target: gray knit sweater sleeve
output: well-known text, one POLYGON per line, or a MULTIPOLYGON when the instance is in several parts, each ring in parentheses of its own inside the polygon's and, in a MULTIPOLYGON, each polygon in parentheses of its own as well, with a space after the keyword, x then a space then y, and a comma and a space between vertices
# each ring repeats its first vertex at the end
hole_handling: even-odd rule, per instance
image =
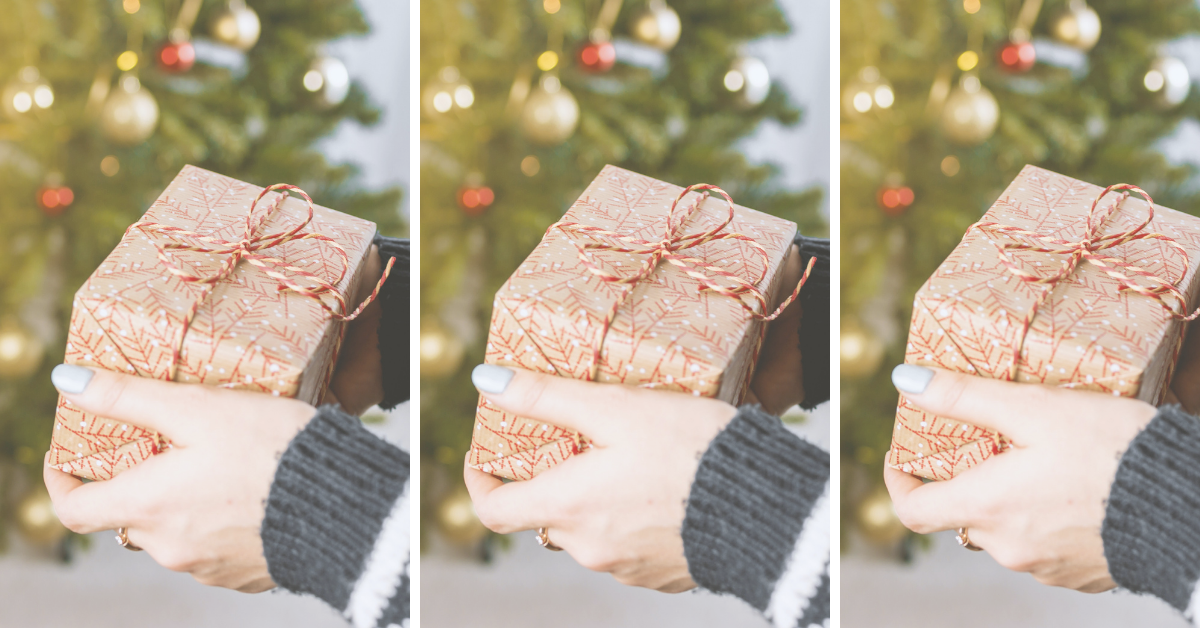
POLYGON ((332 406, 324 406, 283 452, 269 495, 261 533, 270 576, 282 589, 315 596, 342 612, 356 628, 397 626, 407 623, 409 612, 409 454, 369 433, 358 419, 332 406))
POLYGON ((1165 406, 1131 443, 1121 459, 1107 504, 1102 530, 1104 550, 1110 573, 1117 584, 1133 592, 1148 593, 1161 598, 1195 622, 1198 609, 1200 570, 1200 420, 1176 406, 1165 406))
POLYGON ((779 628, 807 627, 827 624, 829 615, 829 569, 831 518, 829 499, 829 453, 793 435, 779 419, 754 406, 744 406, 703 454, 688 500, 682 532, 689 572, 698 585, 713 592, 734 594, 762 612, 779 628))

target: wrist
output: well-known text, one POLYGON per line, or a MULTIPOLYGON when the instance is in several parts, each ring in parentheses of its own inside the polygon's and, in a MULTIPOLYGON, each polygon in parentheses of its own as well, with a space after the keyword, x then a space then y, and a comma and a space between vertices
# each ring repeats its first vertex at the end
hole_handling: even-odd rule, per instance
POLYGON ((689 572, 697 584, 712 591, 731 593, 770 615, 818 616, 827 613, 827 601, 822 601, 820 590, 827 585, 829 515, 828 504, 829 453, 791 434, 778 419, 753 406, 744 406, 704 452, 689 495, 682 532, 689 572))
POLYGON ((1154 594, 1181 611, 1188 611, 1200 576, 1200 547, 1191 541, 1200 537, 1200 507, 1194 498, 1200 491, 1200 469, 1195 464, 1200 458, 1200 421, 1176 406, 1162 407, 1153 420, 1133 440, 1121 459, 1110 491, 1101 532, 1109 573, 1117 584, 1134 592, 1154 594))

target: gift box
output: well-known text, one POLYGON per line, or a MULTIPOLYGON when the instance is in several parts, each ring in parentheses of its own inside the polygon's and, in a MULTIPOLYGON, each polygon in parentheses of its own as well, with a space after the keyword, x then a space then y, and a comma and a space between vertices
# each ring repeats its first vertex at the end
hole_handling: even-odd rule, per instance
MULTIPOLYGON (((376 229, 374 224, 288 195, 293 186, 272 186, 269 190, 187 165, 137 223, 129 228, 114 250, 75 294, 64 362, 151 378, 270 393, 318 403, 328 383, 344 331, 347 299, 355 294, 376 229)), ((170 445, 158 433, 84 412, 60 397, 50 452, 50 464, 64 472, 94 480, 110 479, 170 445)))
MULTIPOLYGON (((793 286, 781 287, 781 270, 797 230, 794 223, 736 205, 713 186, 692 186, 685 195, 683 188, 607 165, 496 294, 484 361, 563 377, 709 396, 735 403, 743 397, 765 333, 764 317, 793 286)), ((528 479, 589 447, 586 435, 506 413, 480 397, 468 463, 475 468, 507 479, 528 479)))
MULTIPOLYGON (((1128 184, 1103 188, 1028 165, 915 295, 905 363, 933 366, 978 376, 1134 397, 1157 405, 1167 390, 1184 336, 1183 318, 1196 307, 1200 258, 1200 218, 1149 203, 1143 192, 1128 184)), ((900 395, 888 465, 934 481, 947 479, 1012 446, 1004 435, 957 420, 926 413, 900 395)))

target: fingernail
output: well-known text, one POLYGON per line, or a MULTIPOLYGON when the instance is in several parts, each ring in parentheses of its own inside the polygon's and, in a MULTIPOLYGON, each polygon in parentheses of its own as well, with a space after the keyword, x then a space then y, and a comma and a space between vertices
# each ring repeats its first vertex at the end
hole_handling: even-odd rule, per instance
POLYGON ((496 365, 480 364, 473 369, 471 379, 476 388, 485 393, 500 394, 504 392, 514 375, 514 371, 508 368, 496 365))
POLYGON ((911 364, 900 364, 893 369, 891 376, 894 386, 902 392, 913 394, 923 394, 936 372, 928 368, 911 364))
POLYGON ((86 389, 95 374, 90 368, 66 364, 60 364, 52 370, 51 378, 54 386, 61 392, 71 394, 80 394, 86 389))

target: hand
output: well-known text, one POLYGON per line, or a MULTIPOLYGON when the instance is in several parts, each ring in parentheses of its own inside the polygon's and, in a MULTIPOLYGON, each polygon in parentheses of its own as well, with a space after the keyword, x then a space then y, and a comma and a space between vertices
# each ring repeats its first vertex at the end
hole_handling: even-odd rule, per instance
POLYGON ((314 415, 314 408, 296 400, 257 393, 145 379, 97 369, 63 365, 55 368, 54 383, 69 401, 84 410, 106 418, 161 432, 174 446, 108 481, 87 483, 46 465, 43 476, 59 518, 70 530, 83 534, 126 526, 130 543, 144 549, 156 562, 174 571, 190 573, 199 583, 256 593, 275 587, 269 575, 260 536, 266 501, 280 455, 314 415))
POLYGON ((1131 441, 1154 416, 1157 410, 1145 402, 1103 394, 1000 381, 905 364, 893 372, 893 380, 909 400, 928 412, 996 430, 1011 438, 1015 446, 948 481, 928 483, 895 469, 885 468, 885 480, 898 516, 907 527, 920 534, 965 527, 973 544, 986 550, 1003 567, 1032 574, 1040 583, 1096 593, 1116 587, 1108 571, 1101 536, 1106 501, 1121 457, 1131 441))
MULTIPOLYGON (((799 346, 799 332, 803 316, 803 307, 797 299, 777 318, 768 324, 768 329, 745 403, 760 403, 765 411, 778 416, 791 407, 804 401, 802 357, 799 346)), ((804 270, 798 248, 794 244, 783 268, 782 289, 773 308, 790 294, 803 275, 804 270)))
MULTIPOLYGON (((382 311, 380 303, 376 299, 358 317, 350 321, 327 394, 323 402, 340 404, 343 410, 354 415, 360 415, 372 406, 381 402, 384 396, 380 352, 378 346, 378 332, 382 311)), ((348 305, 351 309, 355 308, 369 296, 382 275, 383 266, 376 246, 372 245, 358 290, 348 305)))
POLYGON ((573 457, 528 481, 507 483, 467 466, 463 475, 478 515, 486 527, 501 534, 542 527, 549 527, 549 539, 588 569, 611 573, 620 583, 668 592, 681 592, 696 587, 689 574, 681 534, 686 501, 703 451, 737 412, 732 406, 716 400, 683 394, 587 382, 482 364, 472 375, 477 387, 491 402, 513 414, 579 431, 594 440, 594 449, 573 457))
POLYGON ((1170 387, 1162 403, 1164 404, 1179 403, 1188 413, 1195 414, 1200 410, 1200 326, 1193 330, 1194 324, 1189 323, 1184 330, 1187 335, 1184 346, 1177 361, 1176 368, 1170 387))

